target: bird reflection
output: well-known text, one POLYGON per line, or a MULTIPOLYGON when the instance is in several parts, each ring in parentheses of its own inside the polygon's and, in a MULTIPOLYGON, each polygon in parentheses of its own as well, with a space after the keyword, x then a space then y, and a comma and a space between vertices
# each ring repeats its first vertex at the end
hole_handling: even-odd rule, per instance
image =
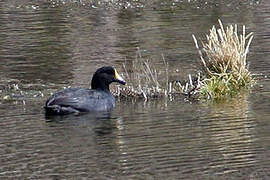
POLYGON ((71 124, 75 127, 82 126, 86 126, 88 127, 98 135, 104 135, 112 133, 113 129, 117 128, 113 125, 113 124, 111 120, 113 119, 111 116, 111 112, 98 112, 94 113, 81 113, 76 115, 58 116, 51 116, 45 115, 45 119, 47 123, 51 123, 48 125, 55 126, 61 124, 66 124, 64 125, 71 124))

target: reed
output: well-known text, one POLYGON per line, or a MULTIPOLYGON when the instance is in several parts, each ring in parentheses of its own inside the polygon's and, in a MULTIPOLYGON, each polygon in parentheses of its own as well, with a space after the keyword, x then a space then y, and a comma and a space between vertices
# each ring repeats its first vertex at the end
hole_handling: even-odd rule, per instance
POLYGON ((220 99, 236 95, 243 89, 247 89, 253 85, 255 81, 248 69, 247 56, 251 42, 253 38, 253 33, 246 34, 245 26, 242 27, 242 34, 238 35, 238 29, 237 25, 229 25, 224 29, 222 22, 218 20, 220 28, 213 26, 208 36, 206 34, 206 43, 202 42, 202 49, 199 48, 197 40, 193 34, 193 39, 200 55, 201 71, 194 75, 188 75, 188 80, 169 81, 169 66, 162 55, 163 63, 161 68, 157 68, 149 59, 143 59, 139 49, 137 52, 136 58, 132 63, 132 65, 127 68, 127 63, 123 64, 125 72, 124 76, 127 80, 127 86, 119 86, 113 92, 115 96, 129 98, 142 98, 146 100, 153 98, 166 97, 173 97, 177 95, 185 95, 189 97, 212 99, 220 99))
POLYGON ((164 69, 158 70, 152 62, 151 60, 142 58, 140 50, 138 49, 135 59, 129 67, 129 69, 126 61, 123 65, 123 68, 125 72, 123 76, 124 76, 127 81, 127 86, 117 86, 117 88, 113 90, 113 94, 118 97, 125 98, 141 98, 145 100, 167 96, 169 91, 168 86, 168 76, 169 78, 168 69, 168 64, 162 55, 163 61, 163 65, 164 69), (164 82, 164 76, 166 80, 164 82))
POLYGON ((169 65, 162 54, 162 64, 160 64, 159 68, 149 59, 144 59, 138 49, 135 60, 133 61, 131 65, 127 65, 127 61, 123 64, 123 68, 125 73, 123 75, 127 81, 127 86, 118 86, 112 89, 114 96, 122 98, 143 99, 146 101, 150 99, 163 98, 173 98, 177 96, 194 96, 198 92, 197 89, 201 84, 200 79, 200 74, 193 76, 189 75, 189 80, 185 81, 169 81, 169 65))
POLYGON ((202 42, 202 50, 200 50, 198 45, 197 40, 193 34, 193 39, 197 48, 199 52, 204 78, 202 85, 200 89, 202 96, 208 99, 217 99, 225 97, 228 95, 232 96, 238 93, 242 89, 251 87, 255 82, 251 74, 248 69, 247 56, 251 42, 253 38, 253 33, 246 34, 245 26, 242 27, 242 34, 238 36, 238 29, 237 25, 229 25, 224 29, 222 22, 218 20, 220 28, 217 29, 214 25, 211 29, 209 35, 206 35, 207 40, 206 43, 202 42))

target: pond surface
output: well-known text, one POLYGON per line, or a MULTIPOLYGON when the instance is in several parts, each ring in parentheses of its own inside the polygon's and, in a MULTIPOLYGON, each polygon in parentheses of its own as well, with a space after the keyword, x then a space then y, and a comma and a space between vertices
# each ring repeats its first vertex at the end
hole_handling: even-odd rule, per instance
POLYGON ((82 1, 46 0, 37 1, 25 0, 21 1, 5 0, 0 2, 0 115, 0 179, 7 179, 270 179, 270 173, 270 55, 270 2, 255 0, 236 1, 232 0, 210 2, 206 1, 128 1, 82 1), (198 55, 191 37, 192 33, 203 39, 213 24, 217 24, 217 18, 221 18, 224 24, 236 23, 247 27, 247 31, 256 33, 248 57, 251 72, 257 75, 258 85, 248 92, 223 102, 188 102, 184 98, 153 100, 147 102, 122 100, 117 102, 117 106, 111 114, 103 115, 88 114, 80 116, 70 116, 45 119, 43 105, 50 94, 64 87, 73 86, 88 87, 92 75, 97 68, 104 65, 114 65, 120 73, 124 72, 122 63, 132 64, 139 48, 144 58, 152 59, 158 66, 162 60, 162 54, 169 63, 170 79, 185 79, 189 73, 195 73, 198 68, 198 55))

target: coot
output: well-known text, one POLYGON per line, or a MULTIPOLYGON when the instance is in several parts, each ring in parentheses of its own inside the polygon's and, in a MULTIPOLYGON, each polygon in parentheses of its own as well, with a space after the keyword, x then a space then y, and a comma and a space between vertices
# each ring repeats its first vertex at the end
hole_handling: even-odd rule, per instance
POLYGON ((46 102, 45 106, 45 110, 47 115, 64 115, 72 113, 109 111, 115 107, 115 99, 110 91, 109 86, 112 82, 117 82, 124 85, 125 83, 124 79, 120 76, 114 68, 110 66, 106 66, 98 69, 94 74, 92 78, 91 85, 91 89, 85 88, 67 88, 56 93, 51 96, 46 102))

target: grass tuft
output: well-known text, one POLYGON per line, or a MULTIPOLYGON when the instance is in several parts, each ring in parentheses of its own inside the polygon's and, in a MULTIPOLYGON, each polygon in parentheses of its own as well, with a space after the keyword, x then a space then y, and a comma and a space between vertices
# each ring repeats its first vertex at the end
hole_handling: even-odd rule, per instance
POLYGON ((214 25, 212 28, 209 35, 206 36, 208 42, 204 43, 202 41, 202 51, 199 49, 197 41, 194 35, 193 36, 194 41, 200 55, 204 77, 203 83, 200 89, 202 96, 208 99, 212 98, 217 99, 225 97, 229 95, 231 96, 236 94, 242 89, 251 87, 255 82, 251 74, 248 69, 247 56, 248 51, 250 45, 253 38, 253 33, 246 34, 245 26, 242 27, 242 33, 239 37, 238 33, 238 29, 237 25, 230 25, 224 29, 222 22, 218 20, 220 28, 218 30, 214 25))
POLYGON ((143 59, 141 55, 140 50, 138 50, 135 59, 129 67, 126 62, 123 66, 125 72, 124 76, 127 81, 127 86, 117 86, 117 89, 113 91, 114 95, 118 97, 127 98, 141 98, 145 100, 167 96, 169 92, 168 85, 168 63, 165 61, 163 55, 163 65, 164 69, 158 70, 152 62, 151 60, 147 59, 143 59), (165 81, 164 79, 165 76, 165 81))
POLYGON ((140 98, 147 100, 152 98, 169 97, 173 97, 180 94, 197 99, 202 97, 208 99, 220 99, 238 94, 243 89, 247 89, 253 85, 255 81, 248 69, 247 54, 253 37, 253 33, 246 34, 245 26, 242 27, 242 34, 238 36, 238 29, 237 25, 232 25, 228 26, 224 29, 222 22, 218 20, 220 28, 213 26, 208 36, 206 35, 207 40, 206 43, 202 42, 202 49, 201 51, 198 45, 197 40, 193 34, 193 39, 200 55, 200 61, 202 65, 202 71, 197 74, 188 76, 188 80, 184 81, 169 81, 169 66, 162 55, 163 62, 158 69, 149 59, 143 59, 139 49, 135 59, 131 65, 123 64, 125 72, 124 76, 127 80, 127 86, 117 86, 117 89, 113 92, 115 96, 129 98, 140 98))
POLYGON ((190 96, 195 94, 198 92, 194 89, 201 85, 200 78, 200 73, 193 77, 189 75, 189 81, 169 81, 169 65, 162 54, 162 61, 159 65, 155 65, 152 61, 148 59, 144 59, 141 55, 140 50, 138 50, 135 60, 133 61, 131 65, 127 65, 127 63, 123 64, 123 66, 125 73, 123 75, 127 81, 127 86, 118 86, 112 90, 114 96, 122 98, 132 98, 143 99, 146 101, 150 99, 162 98, 173 98, 177 96, 190 96), (159 68, 156 67, 159 66, 159 68))

